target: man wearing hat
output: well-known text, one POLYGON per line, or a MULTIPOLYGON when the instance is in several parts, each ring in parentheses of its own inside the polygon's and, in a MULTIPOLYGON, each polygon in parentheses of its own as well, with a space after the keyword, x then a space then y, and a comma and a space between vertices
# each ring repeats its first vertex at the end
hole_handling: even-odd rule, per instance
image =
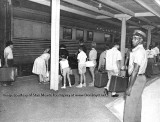
POLYGON ((141 99, 142 93, 146 83, 146 78, 144 74, 146 69, 147 63, 147 54, 143 46, 143 42, 146 37, 146 35, 143 31, 139 30, 135 30, 133 34, 133 36, 132 43, 134 47, 132 50, 132 54, 130 59, 128 71, 130 76, 130 79, 127 90, 126 89, 125 101, 124 112, 124 116, 123 118, 124 122, 141 122, 141 99))

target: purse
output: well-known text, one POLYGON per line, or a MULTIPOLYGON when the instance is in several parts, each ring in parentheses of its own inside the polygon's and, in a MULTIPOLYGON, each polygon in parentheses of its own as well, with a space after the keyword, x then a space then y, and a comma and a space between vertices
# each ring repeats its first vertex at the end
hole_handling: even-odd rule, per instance
POLYGON ((93 61, 86 61, 86 67, 92 67, 96 64, 94 64, 93 61))

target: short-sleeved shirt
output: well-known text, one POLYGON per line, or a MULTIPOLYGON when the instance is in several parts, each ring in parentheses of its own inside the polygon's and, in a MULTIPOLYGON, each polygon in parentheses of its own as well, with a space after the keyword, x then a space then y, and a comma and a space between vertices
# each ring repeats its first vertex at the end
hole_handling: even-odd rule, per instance
POLYGON ((8 54, 7 60, 8 59, 13 59, 13 54, 12 50, 10 46, 7 46, 4 50, 4 57, 5 59, 5 55, 8 54))
POLYGON ((147 60, 148 62, 147 58, 147 54, 146 51, 143 46, 144 45, 139 45, 133 49, 132 52, 132 56, 131 54, 132 58, 131 56, 130 61, 129 66, 130 64, 129 69, 131 71, 133 71, 133 69, 130 69, 135 67, 130 65, 134 65, 134 63, 138 64, 140 66, 138 74, 144 74, 147 66, 147 60))
POLYGON ((84 51, 82 51, 78 54, 77 59, 79 60, 79 64, 85 64, 86 62, 87 55, 86 54, 84 51))
POLYGON ((70 67, 69 66, 69 64, 67 58, 66 60, 62 60, 60 61, 60 65, 62 69, 70 67))
POLYGON ((150 58, 154 58, 154 57, 156 54, 154 50, 153 49, 149 50, 150 49, 146 50, 147 54, 147 57, 150 58))
POLYGON ((159 53, 159 48, 158 47, 154 47, 156 48, 151 49, 155 51, 155 55, 156 57, 159 53))
POLYGON ((50 56, 50 54, 48 53, 44 53, 39 57, 47 61, 49 60, 50 56))
POLYGON ((96 52, 95 48, 91 48, 93 49, 89 52, 89 60, 93 61, 97 59, 97 50, 96 52))
POLYGON ((117 61, 123 60, 122 59, 121 52, 115 47, 113 47, 113 48, 107 51, 106 56, 106 70, 112 70, 117 71, 118 70, 117 61))

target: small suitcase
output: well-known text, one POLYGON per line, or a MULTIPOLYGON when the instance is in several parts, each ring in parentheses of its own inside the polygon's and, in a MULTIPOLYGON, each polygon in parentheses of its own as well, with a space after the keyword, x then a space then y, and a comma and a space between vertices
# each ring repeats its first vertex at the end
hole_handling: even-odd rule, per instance
POLYGON ((107 84, 108 80, 108 76, 107 72, 96 72, 95 75, 95 79, 94 86, 100 88, 105 87, 107 84))
POLYGON ((112 75, 111 80, 109 88, 109 91, 114 92, 125 92, 128 86, 128 84, 129 78, 127 77, 117 76, 113 76, 112 75))
POLYGON ((152 75, 155 75, 160 74, 160 70, 159 69, 158 64, 152 64, 152 65, 151 69, 152 67, 151 72, 152 70, 152 75))
MULTIPOLYGON (((75 83, 75 76, 72 74, 70 74, 71 85, 74 85, 75 83)), ((66 76, 66 86, 69 86, 68 78, 66 76)), ((62 78, 62 87, 64 84, 64 78, 62 78)))
POLYGON ((11 82, 15 81, 15 79, 17 75, 17 68, 15 67, 8 67, 6 68, 0 68, 0 81, 6 81, 4 82, 9 81, 13 81, 11 82))

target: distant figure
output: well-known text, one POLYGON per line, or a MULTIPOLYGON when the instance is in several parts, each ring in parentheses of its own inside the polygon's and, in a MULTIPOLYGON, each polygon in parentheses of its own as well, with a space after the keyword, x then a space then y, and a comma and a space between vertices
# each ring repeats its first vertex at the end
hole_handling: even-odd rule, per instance
POLYGON ((4 50, 4 55, 5 63, 5 67, 12 67, 14 62, 13 61, 13 42, 11 41, 7 41, 6 44, 6 48, 4 50))
POLYGON ((86 62, 87 56, 85 52, 84 53, 83 48, 81 45, 79 48, 79 52, 80 52, 77 57, 78 61, 78 69, 80 76, 80 84, 76 87, 78 88, 82 88, 83 86, 86 87, 86 75, 85 77, 86 69, 86 62))
POLYGON ((142 43, 145 38, 146 38, 146 34, 140 30, 135 30, 133 34, 133 36, 132 43, 134 47, 132 50, 132 55, 129 62, 129 73, 130 77, 128 87, 125 94, 126 94, 125 99, 123 122, 141 122, 141 106, 142 98, 141 98, 144 88, 146 84, 146 78, 144 74, 147 66, 147 54, 145 49, 144 48, 142 43))
MULTIPOLYGON (((4 50, 4 56, 5 62, 4 67, 13 67, 14 62, 13 57, 13 42, 11 41, 7 41, 6 44, 6 48, 4 50)), ((13 85, 14 84, 10 81, 6 81, 8 82, 3 82, 3 84, 1 85, 5 86, 9 85, 13 85)))
POLYGON ((98 70, 101 71, 105 70, 106 57, 106 53, 108 49, 109 51, 109 45, 108 47, 106 44, 105 49, 100 55, 99 61, 98 70))
POLYGON ((45 52, 37 58, 35 60, 33 66, 32 72, 35 74, 39 75, 39 81, 40 85, 42 83, 48 82, 46 80, 48 69, 48 60, 50 59, 50 55, 49 52, 45 52))
POLYGON ((67 78, 69 83, 69 87, 73 87, 71 85, 70 75, 69 77, 70 73, 70 69, 68 61, 66 55, 61 55, 60 67, 61 73, 63 77, 64 82, 63 87, 60 88, 65 89, 66 87, 66 76, 67 78))
POLYGON ((89 85, 90 86, 94 86, 95 78, 95 70, 97 63, 96 61, 97 57, 96 43, 94 42, 92 42, 91 45, 91 49, 89 53, 89 61, 93 61, 94 65, 93 67, 89 67, 90 73, 91 73, 92 81, 89 85))

